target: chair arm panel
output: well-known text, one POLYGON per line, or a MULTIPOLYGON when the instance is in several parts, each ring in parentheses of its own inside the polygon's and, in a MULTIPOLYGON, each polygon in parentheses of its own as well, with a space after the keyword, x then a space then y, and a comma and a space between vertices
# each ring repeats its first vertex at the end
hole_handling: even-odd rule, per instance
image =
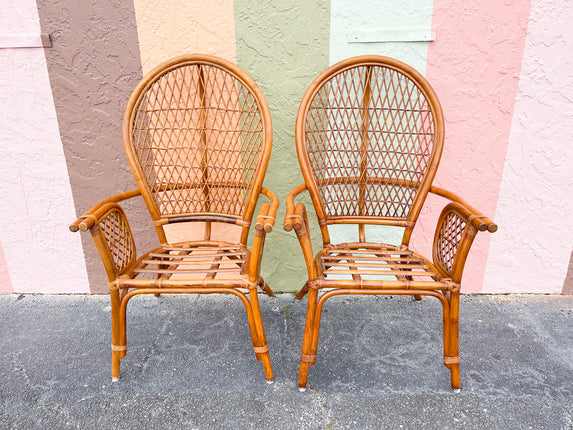
POLYGON ((485 231, 489 230, 488 226, 494 225, 497 230, 497 226, 479 212, 474 211, 472 207, 467 207, 457 202, 452 202, 445 206, 439 217, 434 238, 433 247, 433 260, 434 264, 440 273, 445 277, 451 278, 453 282, 460 283, 466 259, 474 239, 478 231, 485 231))
POLYGON ((110 282, 114 280, 128 269, 136 261, 136 248, 132 233, 126 216, 123 210, 117 203, 113 202, 109 199, 97 205, 76 221, 73 225, 77 225, 81 231, 89 230, 94 240, 97 249, 105 268, 110 282))

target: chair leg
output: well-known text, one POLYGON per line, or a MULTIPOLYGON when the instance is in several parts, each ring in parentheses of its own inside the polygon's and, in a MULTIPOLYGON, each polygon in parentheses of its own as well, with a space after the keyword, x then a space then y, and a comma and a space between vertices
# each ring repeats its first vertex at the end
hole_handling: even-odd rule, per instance
POLYGON ((268 346, 264 330, 258 299, 257 288, 253 288, 249 290, 250 296, 250 300, 253 316, 253 320, 254 330, 252 330, 253 338, 255 345, 255 354, 258 360, 260 360, 263 364, 265 374, 267 381, 272 382, 274 378, 273 372, 270 359, 270 355, 268 350, 268 346))
POLYGON ((449 312, 444 317, 444 363, 451 373, 451 388, 458 392, 460 388, 459 347, 459 292, 451 292, 449 299, 449 312))
POLYGON ((125 331, 125 321, 121 314, 121 310, 119 292, 116 290, 110 290, 111 306, 111 316, 112 338, 112 368, 111 372, 113 381, 119 380, 120 374, 120 360, 124 357, 126 352, 125 331))
POLYGON ((307 311, 304 334, 299 373, 298 386, 300 390, 306 389, 309 367, 315 363, 316 359, 316 347, 313 354, 313 346, 315 343, 312 335, 316 332, 315 326, 321 322, 316 321, 317 300, 318 292, 316 288, 310 288, 308 291, 308 298, 307 311))

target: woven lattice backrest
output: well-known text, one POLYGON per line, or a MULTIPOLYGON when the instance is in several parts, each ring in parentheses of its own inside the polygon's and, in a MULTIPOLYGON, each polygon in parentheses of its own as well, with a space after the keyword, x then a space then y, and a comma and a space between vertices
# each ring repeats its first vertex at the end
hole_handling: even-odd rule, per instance
POLYGON ((252 79, 235 65, 211 56, 190 55, 171 60, 152 71, 137 87, 128 105, 124 125, 124 140, 129 159, 141 190, 154 218, 174 218, 183 216, 208 215, 250 219, 256 200, 250 199, 254 191, 258 195, 269 159, 271 140, 270 115, 262 94, 252 79))
POLYGON ((331 67, 318 77, 308 90, 301 104, 297 120, 297 148, 304 175, 319 216, 326 219, 345 217, 355 218, 382 217, 388 225, 398 221, 415 222, 437 168, 442 149, 443 131, 442 111, 433 90, 421 75, 405 64, 385 57, 365 56, 346 60, 331 67))

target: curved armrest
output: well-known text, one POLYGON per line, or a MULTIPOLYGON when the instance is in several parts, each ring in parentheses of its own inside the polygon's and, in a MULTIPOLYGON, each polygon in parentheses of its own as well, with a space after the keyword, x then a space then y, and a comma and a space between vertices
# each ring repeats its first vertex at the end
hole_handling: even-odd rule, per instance
POLYGON ((277 210, 279 205, 279 201, 275 194, 266 188, 262 188, 261 193, 271 200, 270 204, 265 202, 261 207, 260 211, 257 217, 255 224, 255 229, 260 231, 263 230, 267 233, 271 232, 274 226, 277 210))
POLYGON ((467 257, 475 236, 478 231, 486 231, 495 232, 498 226, 471 206, 462 204, 463 200, 460 201, 455 201, 446 205, 442 211, 439 218, 434 238, 433 249, 433 258, 434 264, 443 275, 452 279, 453 282, 460 282, 467 257))
POLYGON ((83 215, 81 216, 69 226, 70 231, 75 232, 79 230, 86 231, 94 225, 103 212, 105 212, 104 206, 114 203, 117 203, 124 200, 138 196, 141 194, 139 189, 138 189, 118 194, 103 201, 97 204, 90 209, 83 215))
POLYGON ((497 231, 498 226, 491 220, 460 197, 454 193, 449 191, 432 185, 430 189, 432 193, 446 198, 463 206, 469 214, 468 222, 472 224, 480 231, 488 231, 492 233, 497 231))
MULTIPOLYGON (((300 201, 295 207, 294 198, 303 191, 307 189, 307 185, 303 184, 293 189, 288 195, 286 200, 287 210, 284 223, 284 229, 289 232, 294 228, 300 244, 307 268, 309 281, 316 279, 317 274, 308 225, 308 218, 305 205, 300 201)), ((307 287, 303 287, 300 293, 307 287)))
POLYGON ((306 184, 302 184, 293 189, 288 195, 286 199, 287 210, 284 222, 284 230, 290 231, 294 228, 301 228, 304 224, 305 228, 308 224, 303 216, 306 216, 306 210, 301 202, 295 207, 294 201, 295 197, 303 191, 307 189, 306 184))

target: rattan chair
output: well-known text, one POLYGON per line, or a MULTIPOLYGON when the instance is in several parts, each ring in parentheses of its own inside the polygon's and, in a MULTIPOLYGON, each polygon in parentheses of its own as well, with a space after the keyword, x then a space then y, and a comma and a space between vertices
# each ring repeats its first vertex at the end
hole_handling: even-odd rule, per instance
POLYGON ((444 119, 437 96, 424 77, 406 64, 390 58, 378 56, 361 56, 342 61, 325 70, 311 85, 303 97, 296 120, 296 148, 305 183, 293 189, 287 198, 287 211, 284 227, 288 232, 294 228, 301 246, 308 273, 308 281, 298 294, 299 300, 308 292, 308 302, 298 384, 302 390, 306 387, 309 366, 315 364, 322 308, 328 298, 346 294, 362 294, 413 295, 418 301, 423 295, 436 297, 443 306, 444 326, 443 330, 444 364, 451 370, 451 387, 459 390, 458 311, 461 277, 466 258, 475 235, 479 231, 496 231, 497 226, 455 194, 431 185, 441 157, 444 137, 444 119), (412 251, 409 246, 412 233, 428 192, 450 199, 439 217, 434 240, 432 261, 412 251), (295 196, 308 189, 317 216, 324 246, 315 256, 312 249, 307 214, 304 203, 295 204, 295 196), (366 225, 400 226, 404 230, 400 244, 390 244, 366 241, 366 225), (331 243, 329 227, 335 224, 357 224, 356 241, 352 243, 331 243))
POLYGON ((274 194, 262 186, 271 151, 272 135, 270 112, 262 92, 251 78, 237 66, 219 58, 205 55, 185 55, 163 63, 142 79, 129 100, 124 116, 123 135, 125 150, 139 189, 114 196, 93 207, 70 226, 71 231, 90 230, 106 270, 109 281, 112 310, 112 378, 116 381, 120 374, 120 360, 126 355, 126 307, 130 299, 138 294, 181 293, 229 293, 238 297, 245 305, 256 358, 262 361, 267 381, 272 381, 273 375, 257 294, 258 286, 271 297, 273 293, 259 274, 265 235, 272 230, 278 202, 274 194), (143 197, 151 215, 161 246, 137 258, 134 241, 128 222, 119 202, 139 195, 143 197), (164 227, 174 223, 200 223, 200 236, 187 238, 179 243, 170 243, 164 227), (213 223, 225 223, 239 226, 236 240, 213 240, 211 231, 213 223), (261 193, 271 201, 263 203, 255 223, 254 237, 251 249, 246 248, 254 211, 261 193))

